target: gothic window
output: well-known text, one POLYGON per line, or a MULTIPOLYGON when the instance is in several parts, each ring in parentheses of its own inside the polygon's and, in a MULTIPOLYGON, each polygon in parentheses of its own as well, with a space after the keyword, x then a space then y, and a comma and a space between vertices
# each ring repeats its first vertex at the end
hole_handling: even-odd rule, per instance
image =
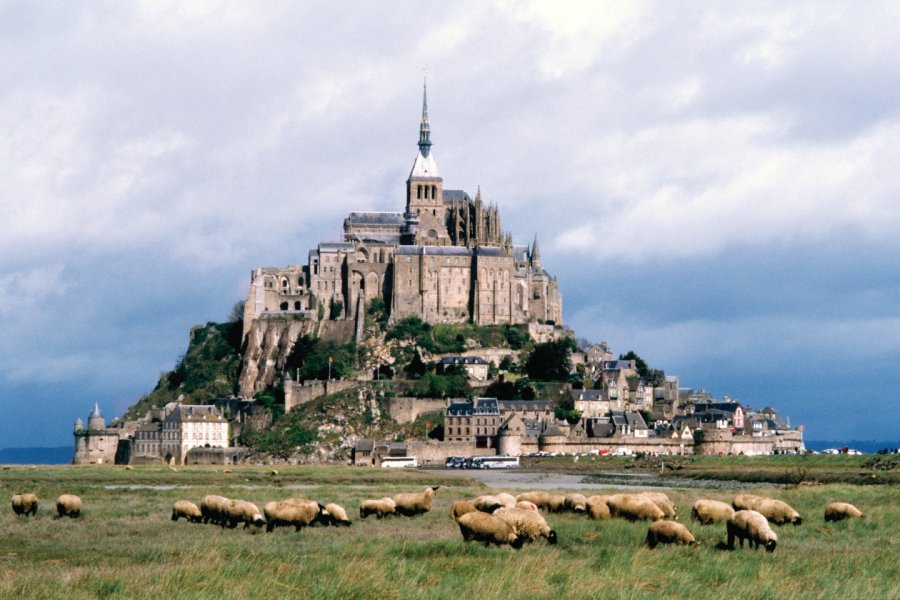
POLYGON ((302 308, 301 302, 297 301, 296 301, 294 305, 294 309, 297 310, 301 310, 302 308))
POLYGON ((280 304, 280 310, 288 310, 289 306, 290 305, 286 302, 284 302, 280 304))
POLYGON ((432 185, 431 188, 431 197, 432 199, 436 198, 436 186, 432 185))
POLYGON ((417 187, 417 199, 421 199, 422 195, 422 186, 420 185, 418 186, 417 187))

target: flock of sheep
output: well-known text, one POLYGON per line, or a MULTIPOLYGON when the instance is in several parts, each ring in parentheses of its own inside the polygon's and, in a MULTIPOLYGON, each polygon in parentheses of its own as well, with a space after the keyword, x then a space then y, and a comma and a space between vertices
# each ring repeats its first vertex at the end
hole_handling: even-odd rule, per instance
MULTIPOLYGON (((541 513, 569 512, 588 515, 592 519, 622 518, 631 521, 651 521, 646 540, 650 549, 660 544, 699 545, 685 525, 677 522, 676 506, 664 493, 651 491, 635 493, 585 496, 579 493, 553 494, 543 491, 532 491, 513 496, 507 493, 480 496, 471 500, 458 500, 451 505, 450 517, 457 523, 464 541, 477 541, 489 545, 507 545, 517 549, 542 537, 550 544, 557 544, 558 536, 541 513)), ((276 527, 294 527, 296 531, 312 525, 350 526, 351 522, 344 507, 334 503, 323 504, 307 498, 294 498, 266 503, 262 511, 252 502, 210 494, 204 497, 199 506, 187 500, 179 500, 174 503, 171 518, 174 522, 181 518, 190 522, 209 523, 232 529, 243 522, 244 528, 265 526, 269 533, 276 527)), ((693 505, 690 519, 704 525, 726 522, 727 548, 732 550, 737 539, 742 547, 746 539, 751 548, 762 546, 771 553, 777 545, 777 536, 769 525, 802 524, 799 513, 783 501, 753 494, 737 494, 731 504, 711 499, 699 499, 693 505)), ((417 493, 399 493, 389 497, 362 500, 359 510, 361 520, 373 515, 378 519, 396 515, 413 517, 430 511, 438 485, 417 493)), ((834 502, 825 507, 825 521, 834 521, 865 516, 854 505, 842 502, 834 502)), ((25 493, 12 496, 12 509, 16 515, 36 516, 39 500, 34 493, 25 493)), ((77 495, 63 494, 56 501, 58 517, 79 517, 83 502, 77 495)))

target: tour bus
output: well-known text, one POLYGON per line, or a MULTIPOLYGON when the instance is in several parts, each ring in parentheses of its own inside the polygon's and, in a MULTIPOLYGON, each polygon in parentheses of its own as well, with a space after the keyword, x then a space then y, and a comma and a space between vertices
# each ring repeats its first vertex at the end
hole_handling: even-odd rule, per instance
POLYGON ((505 456, 500 455, 496 456, 489 456, 473 457, 470 468, 491 469, 501 469, 516 468, 520 466, 519 457, 505 456))
POLYGON ((417 468, 418 465, 416 457, 382 457, 381 462, 381 468, 417 468))

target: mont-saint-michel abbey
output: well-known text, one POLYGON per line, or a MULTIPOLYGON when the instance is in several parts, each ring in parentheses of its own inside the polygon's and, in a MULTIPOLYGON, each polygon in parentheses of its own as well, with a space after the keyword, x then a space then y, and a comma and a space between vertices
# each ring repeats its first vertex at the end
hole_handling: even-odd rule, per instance
MULTIPOLYGON (((616 358, 606 341, 569 353, 568 370, 549 396, 501 400, 486 394, 505 363, 522 375, 531 346, 483 345, 458 334, 460 346, 449 352, 425 349, 411 339, 405 348, 437 376, 449 369, 466 373, 468 398, 414 392, 416 376, 409 373, 409 355, 386 342, 384 329, 372 336, 365 323, 373 304, 381 305, 387 330, 418 318, 427 325, 447 328, 514 329, 533 345, 575 338, 563 325, 562 300, 558 281, 544 270, 536 234, 530 245, 517 245, 502 228, 498 206, 484 201, 479 187, 473 195, 463 190, 445 188, 432 147, 426 88, 424 89, 417 153, 405 185, 405 203, 403 212, 352 212, 344 219, 342 240, 321 242, 309 252, 306 264, 252 269, 241 322, 234 324, 240 335, 239 372, 229 397, 203 396, 184 404, 181 398, 144 407, 147 415, 133 420, 116 420, 107 427, 96 404, 85 428, 80 420, 75 424, 76 464, 121 462, 236 463, 243 458, 241 431, 272 426, 273 414, 255 402, 259 394, 281 394, 285 414, 309 402, 346 392, 366 423, 376 422, 385 414, 395 425, 409 424, 424 415, 436 415, 443 424, 439 438, 404 442, 401 450, 389 440, 366 439, 358 429, 339 422, 318 425, 339 436, 355 464, 378 464, 381 456, 397 452, 418 457, 422 464, 442 464, 446 456, 476 456, 486 451, 517 456, 537 452, 636 452, 659 454, 792 452, 802 448, 802 434, 770 407, 754 410, 726 397, 720 402, 705 392, 680 387, 677 376, 641 373, 636 360, 616 358), (352 345, 358 359, 338 381, 322 374, 304 381, 287 367, 287 359, 300 338, 352 345), (386 365, 398 386, 387 393, 371 386, 386 365), (554 415, 565 402, 578 416, 575 422, 554 415), (359 360, 361 347, 367 347, 368 359, 359 360)), ((201 325, 191 331, 192 345, 197 334, 201 325)))
POLYGON ((446 189, 432 149, 426 91, 424 95, 417 154, 405 186, 405 210, 401 212, 351 212, 343 222, 343 241, 321 243, 309 253, 307 265, 282 268, 258 268, 253 272, 243 320, 246 325, 269 314, 300 312, 311 318, 355 319, 371 299, 382 298, 393 322, 415 315, 430 323, 520 324, 532 321, 562 323, 562 304, 557 281, 543 270, 536 236, 531 246, 514 245, 512 235, 502 230, 498 207, 484 203, 479 189, 473 197, 464 190, 446 189))

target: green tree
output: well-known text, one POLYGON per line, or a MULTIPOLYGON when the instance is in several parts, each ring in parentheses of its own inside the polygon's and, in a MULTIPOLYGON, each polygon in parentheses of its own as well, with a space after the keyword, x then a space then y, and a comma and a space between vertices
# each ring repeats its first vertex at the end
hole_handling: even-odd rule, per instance
POLYGON ((539 381, 567 381, 571 370, 571 361, 570 354, 574 348, 574 342, 570 337, 561 340, 553 341, 535 345, 526 363, 526 371, 531 379, 539 381))

